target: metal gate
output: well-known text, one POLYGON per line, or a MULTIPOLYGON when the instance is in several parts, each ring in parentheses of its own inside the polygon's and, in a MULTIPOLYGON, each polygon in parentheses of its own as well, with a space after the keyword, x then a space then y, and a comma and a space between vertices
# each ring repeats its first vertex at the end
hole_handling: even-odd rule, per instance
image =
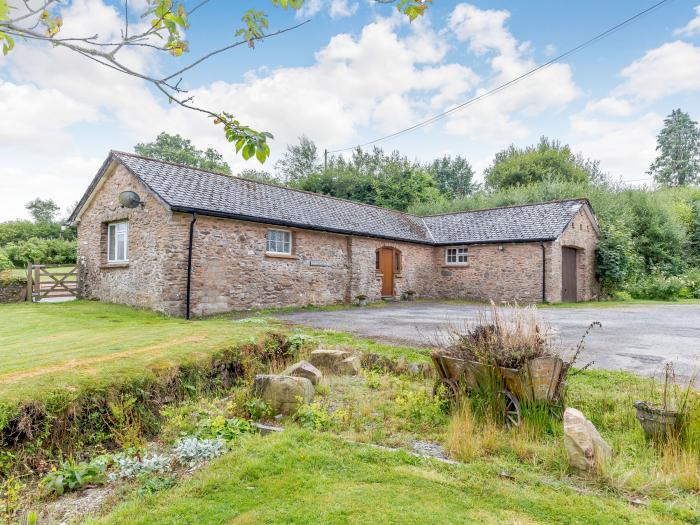
POLYGON ((38 302, 46 299, 61 298, 78 298, 78 274, 76 265, 59 265, 29 264, 27 267, 27 301, 38 302))

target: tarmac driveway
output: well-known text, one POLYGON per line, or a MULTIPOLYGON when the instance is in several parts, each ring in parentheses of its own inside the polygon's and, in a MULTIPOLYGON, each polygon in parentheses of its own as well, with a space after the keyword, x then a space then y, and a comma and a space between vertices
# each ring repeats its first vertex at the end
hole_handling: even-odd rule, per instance
MULTIPOLYGON (((673 360, 678 375, 687 377, 700 366, 700 305, 638 305, 603 307, 540 308, 541 316, 548 321, 570 355, 591 321, 600 321, 603 328, 594 328, 587 338, 585 348, 577 362, 579 367, 592 360, 597 368, 628 370, 644 376, 658 373, 666 361, 673 360)), ((391 304, 380 308, 353 308, 331 311, 302 312, 278 315, 278 317, 295 324, 347 332, 385 342, 418 346, 428 346, 440 336, 442 329, 447 323, 458 324, 473 318, 481 306, 475 305, 416 302, 391 304)))

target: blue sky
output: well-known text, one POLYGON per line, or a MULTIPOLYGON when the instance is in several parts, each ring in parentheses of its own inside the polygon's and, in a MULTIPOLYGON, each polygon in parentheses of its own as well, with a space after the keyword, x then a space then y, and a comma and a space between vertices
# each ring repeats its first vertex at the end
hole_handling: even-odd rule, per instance
MULTIPOLYGON (((636 1, 562 3, 551 1, 450 2, 435 0, 426 17, 410 24, 392 8, 364 0, 308 0, 300 13, 273 8, 271 1, 235 2, 213 0, 190 19, 188 57, 165 60, 147 52, 133 52, 125 59, 138 70, 167 72, 209 50, 231 42, 245 7, 252 6, 269 12, 272 31, 310 19, 302 28, 262 42, 252 50, 242 47, 208 61, 185 76, 183 83, 201 106, 233 113, 254 127, 274 133, 273 156, 263 168, 273 172, 276 157, 301 134, 309 136, 322 148, 335 149, 366 142, 431 116, 487 90, 576 45, 653 3, 636 1)), ((645 170, 654 156, 655 138, 667 113, 678 106, 700 119, 700 8, 698 1, 676 0, 583 51, 517 85, 436 124, 380 144, 424 161, 443 154, 464 155, 480 174, 497 151, 511 144, 532 144, 542 135, 558 138, 589 157, 600 160, 603 169, 632 185, 650 182, 645 170)), ((52 197, 65 207, 78 199, 110 149, 132 150, 134 143, 153 139, 160 130, 183 134, 201 148, 213 146, 223 153, 235 171, 260 165, 237 158, 218 130, 201 116, 169 105, 143 82, 120 75, 63 50, 19 42, 16 50, 0 62, 0 156, 0 220, 27 216, 22 204, 35 197, 52 197)), ((122 1, 74 0, 64 3, 64 37, 99 33, 102 38, 115 37, 122 24, 122 1)), ((145 0, 131 0, 133 11, 145 0)))

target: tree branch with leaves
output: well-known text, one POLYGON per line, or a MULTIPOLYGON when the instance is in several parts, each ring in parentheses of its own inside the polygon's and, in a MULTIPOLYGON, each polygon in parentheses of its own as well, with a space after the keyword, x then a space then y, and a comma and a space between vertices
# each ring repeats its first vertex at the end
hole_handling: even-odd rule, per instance
MULTIPOLYGON (((274 135, 265 131, 258 131, 238 120, 231 111, 202 107, 195 102, 194 97, 181 87, 183 75, 215 56, 243 46, 251 48, 265 39, 275 37, 297 29, 307 24, 309 19, 270 33, 266 12, 251 8, 244 12, 241 26, 234 31, 236 40, 227 45, 210 51, 174 71, 161 75, 136 70, 125 63, 121 53, 126 49, 144 48, 176 57, 183 57, 190 51, 185 32, 190 26, 194 14, 213 1, 181 2, 170 0, 147 0, 147 7, 137 17, 145 23, 130 26, 129 21, 136 15, 129 10, 129 0, 123 0, 124 27, 119 29, 120 37, 111 41, 101 40, 98 34, 80 36, 60 37, 64 22, 60 11, 72 2, 57 0, 0 0, 0 41, 4 56, 13 51, 17 42, 51 43, 51 49, 62 48, 125 75, 137 78, 153 86, 170 102, 189 110, 201 113, 215 124, 223 127, 224 136, 247 161, 254 156, 262 163, 270 156, 270 148, 267 142, 274 135)), ((412 21, 423 14, 431 0, 375 0, 380 3, 392 5, 412 21)), ((298 10, 302 7, 304 0, 271 0, 275 8, 298 10)))

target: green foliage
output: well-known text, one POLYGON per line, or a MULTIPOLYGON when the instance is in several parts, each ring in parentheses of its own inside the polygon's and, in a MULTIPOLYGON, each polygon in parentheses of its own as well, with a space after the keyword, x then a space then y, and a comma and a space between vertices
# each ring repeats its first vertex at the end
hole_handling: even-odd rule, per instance
POLYGON ((631 230, 623 223, 614 222, 609 224, 601 225, 601 234, 596 254, 596 266, 597 276, 604 291, 609 293, 620 287, 636 274, 639 262, 635 250, 631 230))
POLYGON ((446 155, 438 159, 436 159, 429 165, 428 170, 434 179, 438 189, 449 198, 463 197, 472 193, 478 189, 479 185, 473 181, 475 174, 471 165, 464 157, 458 156, 454 158, 446 155))
POLYGON ((211 148, 204 150, 197 149, 189 139, 184 138, 178 134, 172 135, 162 131, 153 142, 136 144, 134 150, 137 154, 164 161, 188 165, 196 168, 231 175, 231 170, 228 164, 223 160, 223 156, 217 151, 211 148))
POLYGON ((255 46, 255 40, 261 39, 264 35, 264 30, 270 28, 266 13, 253 9, 248 9, 242 17, 245 27, 236 31, 236 36, 243 36, 248 43, 249 47, 252 48, 255 46))
POLYGON ((298 422, 302 427, 310 430, 325 431, 329 429, 331 424, 331 420, 325 407, 320 402, 316 401, 309 404, 301 404, 294 415, 294 420, 298 422))
POLYGON ((77 254, 76 255, 77 248, 75 242, 59 239, 47 239, 31 238, 24 241, 15 242, 7 244, 4 248, 6 255, 15 266, 26 266, 27 263, 31 263, 37 261, 43 264, 52 264, 75 263, 77 254))
POLYGON ((76 227, 64 227, 61 224, 53 222, 42 222, 36 223, 25 220, 17 220, 0 223, 0 247, 11 242, 25 241, 32 238, 49 239, 55 239, 76 240, 76 227))
POLYGON ((287 183, 294 185, 301 185, 302 181, 306 179, 319 171, 321 167, 316 144, 306 136, 303 135, 299 137, 299 144, 289 144, 286 151, 275 165, 275 169, 281 179, 287 183))
POLYGON ((26 208, 30 213, 35 221, 38 223, 50 223, 54 222, 57 215, 61 208, 51 199, 45 199, 36 198, 26 204, 26 208))
POLYGON ((648 173, 654 176, 654 180, 664 186, 681 186, 700 182, 700 128, 697 123, 690 118, 689 114, 676 108, 664 121, 664 125, 657 138, 657 150, 660 154, 651 165, 648 173))
POLYGON ((14 268, 14 265, 9 257, 5 251, 0 247, 0 273, 14 268))
POLYGON ((47 493, 61 496, 66 492, 78 490, 88 485, 103 484, 106 480, 106 464, 102 461, 96 461, 89 463, 84 462, 76 463, 72 461, 68 461, 63 463, 57 470, 55 467, 41 480, 41 486, 47 493))
POLYGON ((140 496, 144 496, 158 493, 171 488, 175 485, 175 480, 173 477, 157 476, 149 476, 144 479, 136 494, 140 496))
MULTIPOLYGON (((434 201, 440 197, 440 191, 433 176, 427 168, 395 152, 386 155, 381 148, 376 148, 371 152, 365 152, 358 148, 347 161, 344 157, 332 157, 328 159, 328 166, 324 169, 320 165, 315 144, 305 137, 301 137, 299 145, 288 147, 288 151, 276 166, 279 174, 290 186, 300 189, 369 204, 403 210, 416 203, 434 201)), ((450 166, 454 176, 459 177, 455 172, 458 165, 450 166)), ((466 168, 461 166, 463 176, 466 168)), ((448 175, 443 181, 448 184, 448 175)))
POLYGON ((640 277, 637 281, 627 285, 626 290, 634 299, 658 299, 663 300, 696 299, 700 298, 700 270, 693 270, 680 275, 665 276, 657 273, 640 277))
POLYGON ((238 175, 239 177, 250 180, 266 183, 279 184, 280 182, 279 180, 269 173, 263 170, 249 169, 243 169, 238 175))
POLYGON ((258 421, 266 417, 272 416, 272 407, 268 403, 261 399, 253 397, 245 402, 245 407, 250 417, 254 421, 258 421))
POLYGON ((529 146, 523 149, 512 146, 496 154, 493 164, 485 170, 485 182, 488 187, 495 189, 500 189, 546 181, 562 180, 583 183, 589 180, 590 175, 587 162, 576 156, 572 153, 568 145, 563 145, 558 141, 542 137, 536 146, 529 146))
POLYGON ((230 142, 235 144, 236 153, 240 152, 246 161, 255 155, 255 156, 262 165, 270 154, 270 149, 266 139, 272 139, 273 135, 268 132, 258 132, 247 126, 242 125, 233 115, 227 112, 223 112, 213 121, 217 124, 223 124, 226 138, 230 142))
POLYGON ((151 21, 151 27, 156 30, 165 29, 167 32, 167 40, 164 47, 172 55, 178 57, 189 49, 189 45, 187 41, 183 39, 183 30, 188 28, 187 15, 184 5, 176 3, 171 0, 148 0, 148 8, 143 16, 146 17, 152 16, 151 21))
POLYGON ((226 418, 222 415, 218 415, 212 418, 204 418, 198 422, 196 437, 207 439, 212 439, 219 438, 229 442, 236 440, 243 435, 252 433, 254 430, 250 422, 240 418, 226 418))

